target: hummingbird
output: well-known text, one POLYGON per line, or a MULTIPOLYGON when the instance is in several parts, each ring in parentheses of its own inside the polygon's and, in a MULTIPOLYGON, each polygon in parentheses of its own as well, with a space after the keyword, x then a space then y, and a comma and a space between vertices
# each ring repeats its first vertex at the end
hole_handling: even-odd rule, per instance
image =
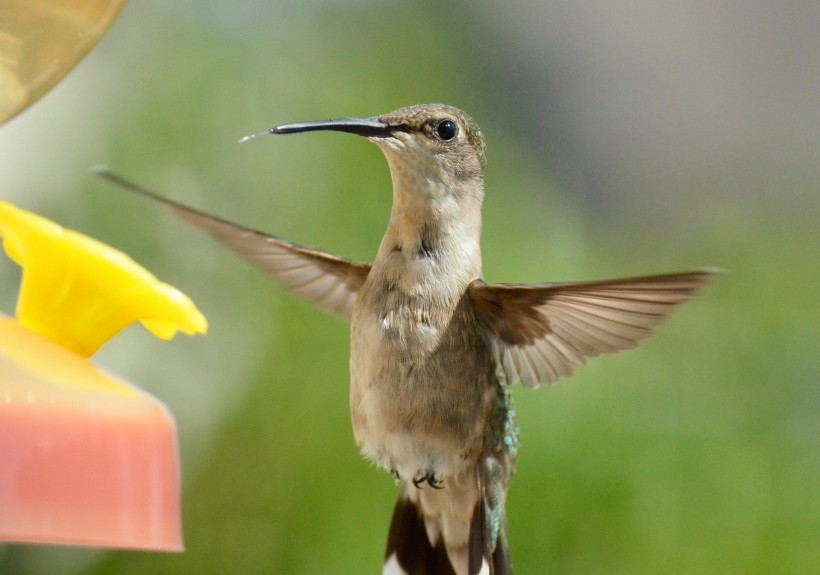
POLYGON ((713 273, 707 270, 610 280, 529 284, 488 284, 483 279, 480 243, 485 165, 485 142, 478 125, 464 112, 446 104, 414 105, 379 116, 289 123, 246 137, 242 141, 262 135, 328 131, 355 133, 378 145, 387 159, 393 184, 393 203, 386 231, 372 264, 357 262, 303 246, 218 218, 159 196, 104 170, 101 175, 112 182, 167 205, 185 220, 206 231, 305 300, 350 321, 350 410, 354 439, 364 457, 394 475, 400 487, 390 523, 383 574, 505 575, 511 573, 505 501, 520 442, 510 387, 517 383, 532 389, 568 377, 589 358, 630 349, 649 336, 675 306, 691 299, 713 273))

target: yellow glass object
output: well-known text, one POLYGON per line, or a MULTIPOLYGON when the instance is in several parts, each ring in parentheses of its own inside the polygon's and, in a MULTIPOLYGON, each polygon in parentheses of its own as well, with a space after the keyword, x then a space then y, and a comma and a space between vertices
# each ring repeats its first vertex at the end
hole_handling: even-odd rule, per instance
POLYGON ((17 320, 23 326, 87 358, 110 338, 126 326, 137 321, 159 338, 170 339, 178 330, 188 334, 205 333, 208 322, 188 297, 174 287, 162 282, 123 253, 80 233, 65 229, 49 220, 0 201, 0 234, 3 238, 3 246, 9 257, 23 268, 21 287, 17 305, 17 320))
POLYGON ((43 95, 75 66, 98 41, 109 27, 125 3, 125 0, 3 0, 0 4, 0 123, 9 119, 43 95))

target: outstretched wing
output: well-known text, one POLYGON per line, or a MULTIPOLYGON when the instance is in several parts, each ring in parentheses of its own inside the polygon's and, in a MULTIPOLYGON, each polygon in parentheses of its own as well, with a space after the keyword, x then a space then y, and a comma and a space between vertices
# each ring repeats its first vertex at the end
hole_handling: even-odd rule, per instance
POLYGON ((712 272, 706 270, 683 273, 615 280, 569 283, 524 285, 502 284, 488 285, 478 279, 469 286, 469 293, 482 326, 490 336, 497 361, 502 365, 510 382, 520 381, 525 387, 535 388, 543 384, 554 384, 559 378, 572 376, 574 366, 584 365, 587 358, 633 348, 663 322, 674 306, 690 300, 707 281, 712 272))
POLYGON ((350 319, 358 293, 370 270, 370 265, 341 258, 319 251, 297 245, 207 214, 157 195, 134 184, 104 169, 98 169, 97 173, 112 183, 172 208, 178 216, 203 229, 289 289, 296 295, 309 301, 321 309, 332 312, 346 319, 350 319))

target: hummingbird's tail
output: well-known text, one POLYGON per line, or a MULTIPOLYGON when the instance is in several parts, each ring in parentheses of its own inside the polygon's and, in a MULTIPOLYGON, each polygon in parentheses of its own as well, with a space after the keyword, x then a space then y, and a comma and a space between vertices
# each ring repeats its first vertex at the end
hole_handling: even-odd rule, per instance
POLYGON ((500 489, 492 489, 493 481, 488 475, 492 466, 480 465, 480 470, 461 481, 449 477, 442 481, 439 489, 426 485, 417 488, 411 481, 405 481, 395 506, 389 532, 383 575, 511 575, 504 511, 504 500, 506 493, 506 482, 494 484, 500 489))

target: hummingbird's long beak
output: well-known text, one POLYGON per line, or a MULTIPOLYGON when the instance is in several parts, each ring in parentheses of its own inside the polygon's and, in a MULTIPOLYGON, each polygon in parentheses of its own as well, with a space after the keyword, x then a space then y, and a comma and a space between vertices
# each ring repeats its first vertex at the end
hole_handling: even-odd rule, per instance
POLYGON ((311 121, 286 124, 274 127, 267 131, 249 135, 240 139, 240 143, 266 134, 287 134, 323 130, 347 132, 368 137, 388 137, 395 131, 404 129, 404 124, 399 122, 383 122, 373 116, 372 118, 348 118, 332 119, 321 121, 311 121))

